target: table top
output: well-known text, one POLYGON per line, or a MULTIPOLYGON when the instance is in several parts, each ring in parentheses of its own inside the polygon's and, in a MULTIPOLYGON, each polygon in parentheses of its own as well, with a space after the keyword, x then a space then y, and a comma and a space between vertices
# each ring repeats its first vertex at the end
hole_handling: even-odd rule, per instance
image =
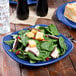
MULTIPOLYGON (((7 55, 2 47, 1 42, 2 37, 6 35, 5 33, 4 35, 0 35, 0 76, 76 76, 76 43, 72 43, 74 44, 74 47, 72 51, 68 56, 61 60, 57 62, 56 63, 41 67, 28 67, 20 64, 16 62, 7 55)), ((47 24, 47 25, 51 24, 55 24, 60 32, 61 33, 63 34, 65 31, 71 34, 71 36, 73 36, 75 40, 76 38, 76 30, 69 27, 63 24, 59 21, 57 20, 56 15, 56 11, 55 9, 53 16, 51 20, 49 19, 43 19, 39 18, 36 22, 36 24, 47 24)), ((74 1, 76 0, 48 0, 49 7, 53 9, 53 8, 56 9, 61 5, 67 2, 74 1)), ((20 30, 29 26, 25 25, 27 26, 23 25, 19 25, 11 24, 11 32, 16 32, 14 31, 20 30)), ((13 13, 16 8, 16 6, 14 5, 10 5, 10 15, 13 13)))

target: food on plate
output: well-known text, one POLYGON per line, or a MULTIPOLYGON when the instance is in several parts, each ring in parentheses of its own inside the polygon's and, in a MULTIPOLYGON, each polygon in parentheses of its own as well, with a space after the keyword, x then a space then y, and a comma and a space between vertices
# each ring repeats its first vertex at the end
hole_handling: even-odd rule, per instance
POLYGON ((26 33, 26 36, 30 38, 33 38, 34 37, 34 33, 33 32, 30 32, 26 33))
POLYGON ((57 47, 56 46, 51 54, 51 57, 56 58, 60 57, 59 56, 59 52, 57 47))
POLYGON ((39 49, 38 51, 37 47, 26 47, 25 52, 29 52, 28 51, 32 53, 37 56, 39 56, 39 49))
POLYGON ((57 29, 55 25, 52 24, 47 27, 39 26, 35 26, 35 28, 29 28, 26 30, 22 30, 17 33, 19 34, 13 34, 11 35, 12 39, 13 40, 4 41, 4 43, 5 43, 12 47, 9 51, 14 52, 18 58, 19 57, 21 59, 23 59, 29 61, 31 63, 35 63, 43 61, 47 61, 53 59, 59 58, 60 56, 64 55, 67 49, 67 47, 63 38, 63 37, 60 36, 60 34, 57 29))
POLYGON ((38 40, 43 40, 44 39, 43 35, 45 34, 43 33, 38 31, 36 34, 36 37, 34 37, 38 40))
POLYGON ((59 38, 55 36, 51 35, 46 35, 46 37, 53 38, 53 39, 57 39, 58 41, 59 38))
POLYGON ((30 40, 28 41, 29 47, 36 47, 36 42, 34 40, 30 40))
POLYGON ((37 29, 32 29, 31 32, 35 34, 37 33, 37 29))
POLYGON ((74 22, 76 22, 76 2, 74 3, 68 3, 65 7, 64 16, 70 20, 74 22))
POLYGON ((15 39, 15 40, 13 44, 13 48, 11 49, 16 50, 18 43, 18 39, 15 39))

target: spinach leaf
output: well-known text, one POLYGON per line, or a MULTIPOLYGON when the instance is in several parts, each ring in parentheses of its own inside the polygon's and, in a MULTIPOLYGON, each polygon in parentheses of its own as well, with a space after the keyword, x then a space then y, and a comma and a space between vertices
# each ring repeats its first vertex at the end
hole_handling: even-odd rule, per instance
POLYGON ((14 43, 14 40, 10 40, 9 41, 5 41, 3 42, 10 46, 14 43))
POLYGON ((49 52, 45 50, 44 51, 40 51, 40 53, 39 57, 43 59, 44 62, 45 60, 45 58, 50 57, 50 52, 49 52))
POLYGON ((30 30, 26 30, 25 33, 31 32, 30 31, 30 30))
POLYGON ((62 49, 66 50, 67 48, 66 44, 65 43, 63 38, 61 37, 59 37, 59 44, 62 49))
POLYGON ((33 54, 31 52, 27 52, 28 57, 32 60, 37 60, 38 61, 43 60, 41 58, 37 57, 33 54))
POLYGON ((28 42, 28 37, 25 36, 25 34, 21 36, 21 43, 24 45, 22 46, 26 46, 28 42))
POLYGON ((43 32, 41 33, 45 33, 45 30, 43 29, 39 31, 43 32))
POLYGON ((44 33, 49 34, 51 34, 51 30, 50 32, 49 27, 45 27, 46 32, 44 33))
POLYGON ((49 41, 45 42, 42 42, 41 45, 41 49, 45 50, 49 50, 50 44, 51 46, 52 41, 47 42, 49 41))
POLYGON ((53 39, 52 38, 53 43, 57 43, 58 41, 59 40, 53 39))
POLYGON ((30 63, 36 63, 36 61, 32 60, 30 60, 30 63))
POLYGON ((56 44, 52 44, 49 48, 49 51, 52 52, 57 45, 56 44))
POLYGON ((27 30, 22 30, 18 32, 19 35, 23 35, 26 31, 27 30))
POLYGON ((18 55, 17 56, 22 59, 29 59, 27 57, 27 53, 23 50, 15 50, 14 52, 16 53, 18 51, 22 52, 18 55))
POLYGON ((25 59, 27 56, 20 54, 18 55, 17 56, 21 59, 25 59))
POLYGON ((45 27, 40 26, 38 29, 43 30, 41 29, 45 29, 45 27))
POLYGON ((17 46, 17 50, 22 50, 23 46, 22 43, 19 42, 17 46))
POLYGON ((45 27, 40 26, 38 29, 42 32, 45 33, 45 27))
POLYGON ((64 55, 66 51, 67 50, 61 49, 63 48, 58 48, 59 52, 59 56, 64 55))
POLYGON ((59 33, 55 25, 52 24, 49 26, 48 27, 52 35, 59 35, 59 33))
POLYGON ((40 47, 40 42, 37 40, 35 40, 36 44, 36 46, 38 49, 42 49, 40 47))
POLYGON ((40 53, 39 57, 44 58, 46 58, 47 51, 45 50, 41 50, 40 53))
POLYGON ((9 52, 13 52, 12 48, 11 50, 10 48, 9 52))

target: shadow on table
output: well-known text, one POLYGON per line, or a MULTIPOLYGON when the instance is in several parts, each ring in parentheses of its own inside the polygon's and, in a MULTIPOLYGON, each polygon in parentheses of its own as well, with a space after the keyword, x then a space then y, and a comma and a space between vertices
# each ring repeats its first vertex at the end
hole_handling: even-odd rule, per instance
POLYGON ((50 66, 54 65, 56 63, 52 63, 54 64, 51 64, 43 66, 36 66, 36 67, 23 65, 24 64, 19 64, 19 65, 21 69, 25 69, 25 68, 29 70, 34 70, 42 68, 48 68, 50 66))

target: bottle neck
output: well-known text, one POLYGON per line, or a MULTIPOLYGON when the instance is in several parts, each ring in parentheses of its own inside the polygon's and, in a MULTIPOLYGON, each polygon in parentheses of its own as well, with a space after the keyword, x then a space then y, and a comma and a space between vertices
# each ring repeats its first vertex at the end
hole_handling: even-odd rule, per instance
POLYGON ((27 3, 27 0, 18 0, 18 3, 25 3, 23 2, 27 3))
POLYGON ((48 0, 38 0, 36 1, 40 1, 43 2, 48 0))
POLYGON ((18 4, 20 5, 25 4, 27 5, 27 0, 18 0, 18 4))
POLYGON ((47 3, 47 0, 37 0, 37 3, 44 4, 42 3, 47 3))

